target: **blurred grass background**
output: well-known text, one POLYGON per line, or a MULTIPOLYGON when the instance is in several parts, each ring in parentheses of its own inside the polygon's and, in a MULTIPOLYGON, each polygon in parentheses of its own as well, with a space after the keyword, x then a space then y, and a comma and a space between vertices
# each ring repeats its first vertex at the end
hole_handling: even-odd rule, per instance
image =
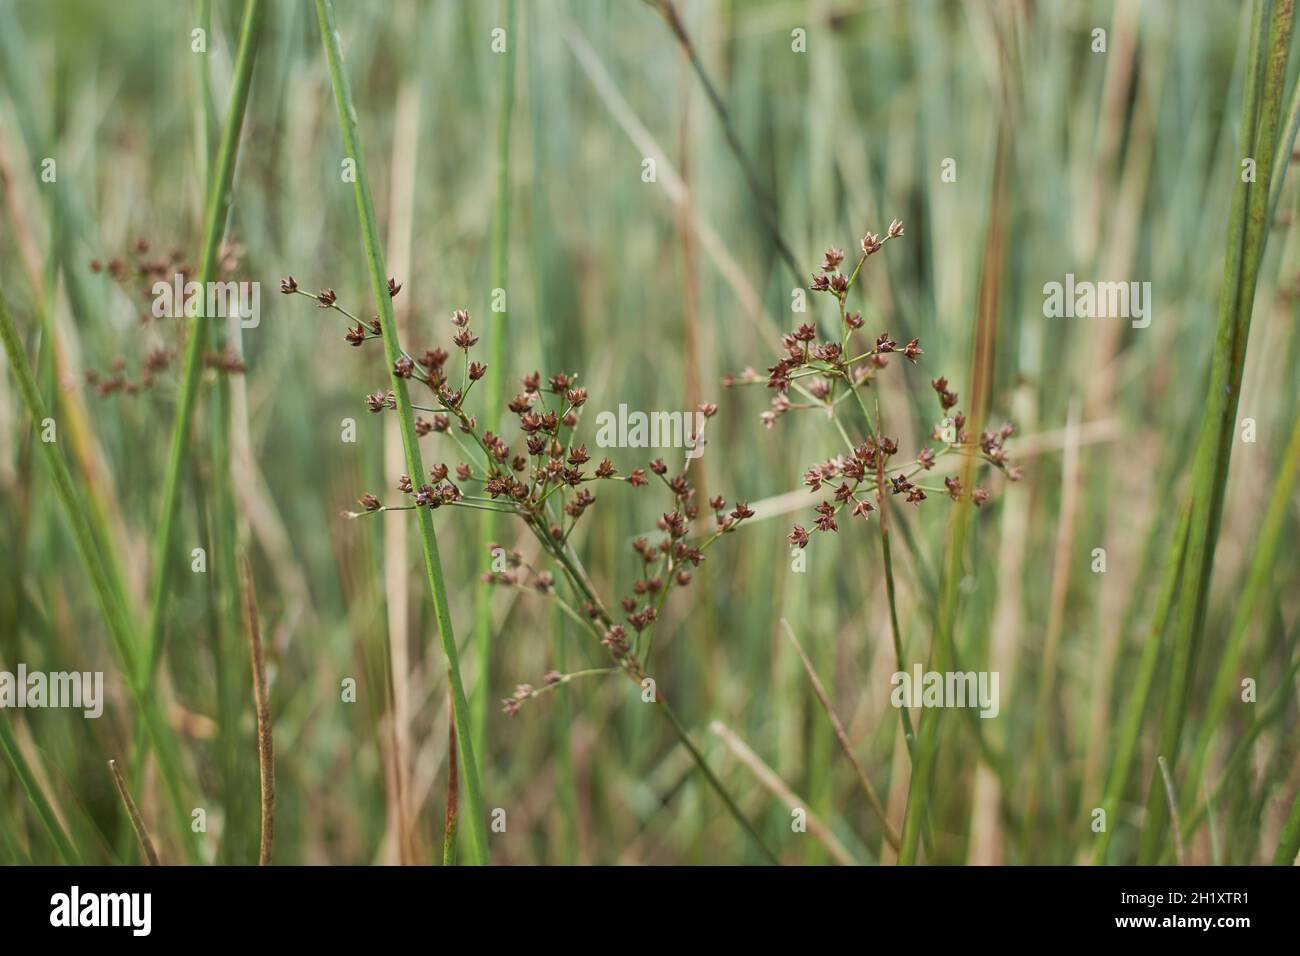
MULTIPOLYGON (((691 587, 668 601, 654 672, 724 782, 784 862, 894 859, 779 623, 786 618, 809 653, 864 767, 900 826, 910 766, 889 697, 894 661, 875 529, 853 526, 813 539, 806 573, 793 572, 786 533, 814 501, 796 494, 804 468, 839 451, 837 434, 813 414, 759 424, 769 394, 720 386, 724 374, 769 365, 822 250, 903 219, 908 234, 870 262, 854 300, 872 332, 922 340, 921 368, 884 372, 878 397, 907 454, 935 421, 929 379, 945 374, 966 400, 982 274, 999 283, 991 421, 1014 420, 1024 477, 976 515, 955 633, 963 667, 1001 673, 1001 715, 979 727, 999 760, 985 761, 967 720, 946 720, 928 806, 934 863, 1074 863, 1092 857, 1093 829, 1184 496, 1207 380, 1229 202, 1240 171, 1237 138, 1250 11, 1228 0, 1000 3, 683 0, 677 6, 799 263, 796 276, 782 259, 690 62, 651 5, 521 0, 507 41, 514 63, 505 361, 482 384, 510 395, 523 372, 579 372, 592 397, 583 429, 592 448, 596 410, 720 407, 696 475, 701 495, 762 502, 758 520, 715 548, 691 587), (1044 318, 1042 286, 1065 277, 1152 282, 1153 322, 1044 318), (832 835, 791 832, 791 812, 711 722, 730 728, 832 835), (1047 741, 1039 768, 1030 759, 1036 729, 1047 741), (989 234, 995 203, 1006 235, 989 234)), ((394 424, 365 410, 363 394, 387 385, 382 357, 346 347, 337 318, 275 291, 286 274, 368 316, 368 281, 312 4, 269 3, 240 152, 228 237, 240 247, 233 275, 261 282, 261 322, 238 342, 248 373, 230 377, 232 445, 229 476, 196 444, 182 501, 161 688, 208 819, 204 858, 237 864, 257 859, 258 793, 252 685, 229 578, 211 555, 206 576, 189 573, 190 551, 220 539, 214 492, 228 479, 255 574, 269 663, 277 761, 276 863, 381 863, 438 859, 447 768, 447 689, 415 533, 395 515, 353 523, 338 517, 366 490, 391 499, 402 462, 394 424), (340 702, 340 681, 357 680, 357 704, 340 702), (347 417, 357 422, 356 444, 339 440, 347 417)), ((139 614, 148 605, 152 535, 175 401, 174 369, 138 394, 97 395, 83 372, 137 378, 145 354, 179 342, 173 319, 142 323, 150 297, 129 294, 89 263, 130 257, 137 238, 198 257, 210 142, 225 111, 241 3, 0 2, 0 282, 61 425, 81 406, 89 432, 73 471, 101 490, 112 544, 139 614), (37 317, 48 300, 58 361, 37 317), (207 54, 191 52, 192 30, 206 22, 207 54), (57 182, 41 181, 44 158, 57 160, 57 182)), ((494 702, 549 671, 600 665, 603 655, 535 598, 494 591, 485 747, 479 756, 487 806, 506 810, 506 832, 491 834, 493 863, 756 863, 735 824, 625 681, 580 681, 505 717, 494 702)), ((499 2, 341 4, 339 22, 390 272, 405 286, 395 304, 409 350, 448 344, 449 312, 468 307, 482 329, 490 313, 501 71, 491 32, 506 22, 499 2)), ((1271 861, 1297 792, 1296 509, 1287 484, 1281 548, 1250 610, 1238 675, 1258 681, 1259 704, 1241 704, 1239 682, 1212 720, 1211 692, 1294 422, 1297 392, 1295 189, 1286 185, 1262 271, 1239 415, 1254 419, 1257 441, 1235 445, 1187 739, 1204 735, 1209 757, 1193 778, 1173 767, 1188 833, 1190 860, 1239 863, 1271 861)), ((111 698, 101 721, 53 710, 1 714, 81 858, 94 863, 136 859, 106 760, 128 758, 137 722, 33 445, 39 437, 9 384, 0 389, 0 666, 107 671, 111 698)), ((894 553, 906 660, 927 660, 948 536, 948 502, 910 509, 894 553)), ((662 498, 617 487, 602 493, 578 544, 603 594, 624 594, 636 571, 629 540, 653 526, 662 498)), ((467 685, 484 670, 472 640, 477 572, 473 512, 436 513, 467 685)), ((1108 862, 1132 862, 1153 770, 1168 668, 1160 667, 1124 798, 1110 814, 1108 862)), ((0 863, 58 859, 10 764, 0 765, 0 863)), ((181 856, 156 773, 144 772, 136 797, 166 860, 181 856)), ((220 373, 207 370, 199 397, 199 428, 211 422, 220 373)), ((641 451, 610 453, 622 473, 646 463, 641 451)), ((431 435, 425 460, 459 461, 431 435)), ((832 306, 813 296, 809 314, 830 322, 832 306)))

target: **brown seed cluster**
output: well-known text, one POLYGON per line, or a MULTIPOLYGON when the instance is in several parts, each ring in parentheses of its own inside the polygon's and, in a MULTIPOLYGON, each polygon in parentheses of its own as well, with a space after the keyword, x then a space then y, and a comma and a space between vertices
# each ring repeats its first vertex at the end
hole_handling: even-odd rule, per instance
MULTIPOLYGON (((452 343, 461 354, 459 363, 444 348, 428 348, 418 357, 403 350, 390 370, 393 376, 424 387, 433 405, 413 405, 423 414, 414 421, 417 436, 447 435, 462 461, 435 463, 426 479, 402 474, 396 487, 407 503, 387 506, 369 492, 358 498, 363 511, 346 513, 350 518, 383 511, 449 506, 506 513, 520 520, 533 534, 568 585, 563 595, 554 573, 527 564, 520 553, 490 545, 493 568, 482 575, 486 583, 527 588, 559 602, 603 644, 618 668, 639 682, 645 672, 640 658, 672 586, 687 587, 711 544, 755 514, 743 501, 731 507, 719 496, 706 503, 713 516, 712 529, 703 530, 704 520, 689 473, 672 474, 662 458, 622 475, 609 458, 596 459, 576 435, 589 396, 575 373, 558 372, 544 379, 538 371, 524 376, 506 406, 513 417, 513 438, 480 427, 465 402, 472 389, 487 374, 488 366, 470 357, 478 341, 469 312, 457 309, 450 318, 452 343), (598 598, 570 542, 575 527, 598 501, 597 483, 622 482, 636 489, 649 484, 651 474, 662 484, 672 504, 657 521, 658 535, 633 541, 640 573, 618 605, 622 620, 598 598)), ((383 336, 376 320, 367 326, 344 308, 331 288, 313 295, 302 290, 294 278, 281 281, 281 292, 308 296, 323 308, 341 313, 351 323, 345 339, 353 347, 383 336)), ((382 388, 366 396, 367 407, 377 414, 397 407, 394 391, 382 388)), ((508 714, 540 692, 522 684, 503 704, 508 714)), ((706 418, 717 414, 717 405, 705 402, 697 407, 706 418)), ((388 292, 395 296, 402 286, 389 279, 388 292)), ((567 679, 556 673, 542 690, 567 679)))
MULTIPOLYGON (((814 532, 837 532, 845 508, 852 516, 866 519, 884 503, 886 495, 917 505, 935 491, 957 501, 967 497, 959 478, 947 477, 941 486, 926 483, 926 477, 946 455, 976 457, 1014 481, 1020 477, 1020 469, 1010 465, 1002 443, 1013 433, 1010 424, 995 432, 985 431, 975 440, 965 431, 966 417, 957 407, 958 397, 943 377, 932 380, 943 417, 930 436, 935 445, 922 447, 911 460, 900 459, 898 440, 883 433, 878 407, 873 417, 862 395, 895 354, 914 366, 925 352, 915 337, 901 344, 887 330, 863 345, 854 337, 865 324, 859 312, 849 312, 846 301, 867 259, 881 250, 888 241, 904 236, 902 223, 894 219, 882 236, 868 231, 859 244, 861 253, 851 273, 844 273, 845 255, 841 248, 826 249, 820 271, 813 276, 810 291, 829 294, 836 302, 839 318, 834 337, 819 336, 816 326, 805 322, 782 337, 780 358, 768 368, 766 379, 751 368, 724 381, 728 385, 764 384, 775 393, 760 419, 770 429, 787 413, 815 408, 834 417, 841 400, 852 397, 861 413, 866 437, 858 442, 849 440, 846 422, 839 425, 847 446, 845 453, 814 465, 804 473, 804 484, 814 491, 827 491, 831 495, 816 506, 810 529, 795 523, 787 538, 795 547, 806 548, 814 532)), ((989 499, 987 488, 975 487, 968 496, 978 506, 989 499)))
MULTIPOLYGON (((153 315, 154 284, 161 281, 171 285, 179 273, 183 285, 196 279, 196 269, 182 248, 172 248, 165 252, 156 252, 154 243, 144 236, 135 240, 123 254, 106 260, 92 259, 88 265, 90 272, 109 277, 138 309, 138 320, 143 329, 130 337, 137 350, 134 357, 115 356, 106 368, 85 370, 84 380, 101 398, 115 394, 133 395, 156 388, 181 351, 185 333, 184 326, 168 327, 153 315), (133 375, 128 370, 133 364, 137 370, 133 375)), ((221 279, 227 279, 236 273, 244 255, 244 247, 236 242, 228 241, 219 248, 218 268, 221 279)), ((243 374, 247 368, 236 354, 206 353, 204 357, 204 366, 228 374, 243 374)))

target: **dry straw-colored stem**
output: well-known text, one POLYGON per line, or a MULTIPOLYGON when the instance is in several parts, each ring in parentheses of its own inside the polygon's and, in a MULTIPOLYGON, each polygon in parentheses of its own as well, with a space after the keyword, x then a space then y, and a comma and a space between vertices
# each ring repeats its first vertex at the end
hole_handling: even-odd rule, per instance
POLYGON ((808 832, 816 838, 839 864, 847 866, 857 865, 857 862, 825 823, 808 808, 808 802, 796 794, 775 771, 729 728, 720 721, 714 720, 710 725, 711 732, 722 740, 733 754, 750 770, 763 786, 784 803, 791 811, 800 810, 804 812, 808 832))
POLYGON ((244 621, 250 649, 250 659, 256 715, 260 787, 260 834, 259 865, 266 866, 271 864, 275 811, 274 751, 264 646, 262 642, 255 588, 250 563, 246 555, 240 555, 239 571, 244 621))
POLYGON ((117 765, 116 760, 109 760, 108 764, 117 790, 126 810, 133 830, 139 843, 148 865, 155 866, 160 865, 160 859, 141 814, 117 765))
POLYGON ((885 828, 885 836, 891 848, 897 851, 900 846, 900 836, 889 820, 885 808, 861 765, 855 756, 845 728, 832 706, 824 687, 813 666, 786 619, 782 618, 781 625, 799 657, 815 693, 831 724, 842 751, 853 767, 870 804, 885 828))

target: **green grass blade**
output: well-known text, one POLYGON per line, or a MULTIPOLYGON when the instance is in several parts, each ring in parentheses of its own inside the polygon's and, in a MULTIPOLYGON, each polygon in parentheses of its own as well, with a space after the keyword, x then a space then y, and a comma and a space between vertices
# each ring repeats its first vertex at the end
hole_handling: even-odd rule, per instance
POLYGON ((0 718, 0 745, 14 770, 20 783, 36 810, 41 822, 64 862, 69 865, 78 865, 81 861, 74 846, 64 831, 19 748, 7 715, 0 718))
MULTIPOLYGON (((321 35, 339 117, 343 146, 355 165, 354 191, 364 251, 382 332, 382 338, 396 402, 408 473, 414 477, 425 474, 406 380, 392 373, 394 364, 401 354, 376 220, 357 129, 356 108, 342 60, 341 39, 338 33, 332 0, 316 0, 321 35)), ((466 698, 460 672, 458 655, 434 525, 428 508, 415 510, 434 609, 453 697, 453 708, 462 776, 466 787, 466 808, 475 864, 484 865, 488 862, 487 828, 466 698)))
MULTIPOLYGON (((141 662, 146 685, 150 684, 162 652, 164 615, 172 581, 172 569, 177 563, 170 554, 186 457, 209 323, 216 319, 208 317, 193 323, 185 352, 176 415, 173 426, 154 545, 154 579, 145 655, 141 662)), ((247 0, 242 21, 229 108, 209 188, 203 245, 198 281, 203 288, 217 276, 218 257, 231 201, 235 167, 260 34, 262 0, 247 0)))
MULTIPOLYGON (((486 390, 484 428, 499 433, 506 384, 510 379, 506 356, 507 322, 509 313, 508 264, 510 209, 509 161, 511 117, 513 113, 515 49, 518 42, 515 29, 515 0, 503 0, 503 14, 507 40, 505 51, 500 54, 496 171, 496 205, 493 225, 491 259, 491 286, 494 299, 500 289, 506 296, 504 308, 498 312, 494 301, 488 328, 489 369, 499 386, 486 390)), ((492 692, 490 680, 492 589, 480 584, 475 589, 475 648, 480 670, 472 701, 472 721, 475 751, 481 755, 486 754, 485 730, 492 692)), ((485 571, 491 564, 486 552, 487 545, 495 540, 498 522, 496 512, 487 511, 481 516, 474 556, 485 571)))
MULTIPOLYGON (((1293 21, 1294 0, 1280 0, 1272 9, 1264 71, 1258 69, 1261 50, 1252 49, 1243 106, 1241 156, 1257 156, 1256 183, 1239 182, 1234 194, 1224 283, 1220 299, 1219 320, 1205 417, 1197 449, 1192 492, 1193 509, 1185 560, 1186 579, 1178 605, 1171 677, 1158 751, 1176 768, 1187 701, 1193 678, 1205 613, 1244 366, 1256 281, 1267 235, 1270 185, 1293 21)), ((1168 833, 1168 805, 1154 775, 1149 790, 1139 863, 1156 863, 1168 833)), ((1256 4, 1256 20, 1261 23, 1263 4, 1256 4)), ((1256 28, 1251 43, 1259 43, 1261 31, 1256 28)))

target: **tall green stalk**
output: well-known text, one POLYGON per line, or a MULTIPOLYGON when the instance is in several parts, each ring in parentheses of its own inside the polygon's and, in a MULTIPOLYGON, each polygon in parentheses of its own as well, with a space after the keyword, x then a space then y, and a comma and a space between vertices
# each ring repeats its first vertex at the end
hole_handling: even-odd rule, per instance
MULTIPOLYGON (((343 66, 341 46, 332 0, 316 0, 319 25, 338 113, 344 149, 355 167, 354 192, 363 246, 396 403, 408 473, 415 478, 424 472, 406 380, 393 373, 393 365, 401 355, 391 297, 387 290, 387 274, 357 129, 357 114, 348 78, 343 66)), ((465 782, 468 828, 472 836, 473 861, 480 866, 488 862, 487 828, 468 709, 461 676, 457 649, 434 526, 429 509, 415 509, 434 609, 452 691, 453 711, 460 762, 459 771, 465 782)))
MULTIPOLYGON (((1184 562, 1185 579, 1178 602, 1171 675, 1158 751, 1176 768, 1185 715, 1203 629, 1218 530, 1223 503, 1257 279, 1267 233, 1273 166, 1293 23, 1294 0, 1278 0, 1272 7, 1265 58, 1260 57, 1265 1, 1257 0, 1244 94, 1240 155, 1256 158, 1255 182, 1239 182, 1233 196, 1224 281, 1220 297, 1218 330, 1212 362, 1206 413, 1196 451, 1192 496, 1192 513, 1184 562)), ((1138 863, 1151 864, 1158 860, 1168 835, 1169 807, 1153 770, 1138 863)))
MULTIPOLYGON (((154 546, 154 583, 142 675, 146 686, 151 685, 161 653, 164 633, 163 621, 176 560, 171 552, 174 527, 203 358, 208 335, 207 325, 216 317, 207 317, 193 324, 186 348, 154 546)), ((241 27, 228 112, 209 187, 204 238, 198 281, 203 288, 216 277, 219 253, 231 200, 236 160, 259 39, 262 9, 261 0, 247 0, 241 27)))
POLYGON ((1300 465, 1300 417, 1295 423, 1263 522, 1256 538, 1255 551, 1240 598, 1237 602, 1232 625, 1188 767, 1187 780, 1199 780, 1213 734, 1222 718, 1240 675, 1238 669, 1245 637, 1259 603, 1270 583, 1300 465))
POLYGON ((19 748, 7 715, 0 719, 0 744, 20 783, 34 807, 41 822, 63 861, 69 865, 78 865, 81 861, 73 844, 69 839, 19 748))
MULTIPOLYGON (((191 863, 198 861, 196 848, 185 823, 189 817, 189 810, 184 800, 181 781, 181 761, 172 729, 165 719, 156 696, 142 690, 134 632, 128 618, 125 597, 120 593, 104 556, 109 546, 107 542, 98 539, 86 506, 74 487, 71 474, 55 442, 40 441, 36 443, 48 467, 55 494, 70 528, 76 549, 88 575, 134 705, 142 717, 157 752, 159 768, 177 824, 183 834, 182 844, 191 863)), ((0 297, 0 337, 33 427, 38 428, 47 417, 46 408, 12 319, 0 297)))
POLYGON ((1133 687, 1122 717, 1116 751, 1102 804, 1106 817, 1106 827, 1098 836, 1094 846, 1092 864, 1097 865, 1105 864, 1113 830, 1113 818, 1129 781, 1133 759, 1141 736, 1143 719, 1162 656, 1163 636, 1178 588, 1182 567, 1182 559, 1190 522, 1190 504, 1183 512, 1174 540, 1173 559, 1166 566, 1154 618, 1141 655, 1133 687))
MULTIPOLYGON (((498 289, 505 294, 508 286, 508 261, 510 202, 509 166, 510 132, 513 98, 515 51, 515 0, 503 0, 506 41, 505 51, 500 54, 496 173, 496 198, 491 257, 491 284, 494 300, 498 289)), ((472 724, 476 753, 486 754, 485 732, 491 694, 490 678, 492 589, 480 585, 475 591, 475 647, 479 671, 472 702, 472 724)), ((495 300, 489 321, 488 340, 489 356, 488 367, 501 383, 509 380, 506 364, 506 344, 509 301, 507 293, 499 312, 495 300)), ((495 540, 498 522, 496 512, 487 511, 478 526, 476 560, 489 563, 486 546, 495 540)), ((485 401, 485 428, 498 434, 503 405, 503 388, 488 389, 485 401)))
POLYGON ((1273 861, 1274 866, 1292 866, 1300 852, 1300 792, 1296 798, 1284 827, 1281 839, 1273 861))

